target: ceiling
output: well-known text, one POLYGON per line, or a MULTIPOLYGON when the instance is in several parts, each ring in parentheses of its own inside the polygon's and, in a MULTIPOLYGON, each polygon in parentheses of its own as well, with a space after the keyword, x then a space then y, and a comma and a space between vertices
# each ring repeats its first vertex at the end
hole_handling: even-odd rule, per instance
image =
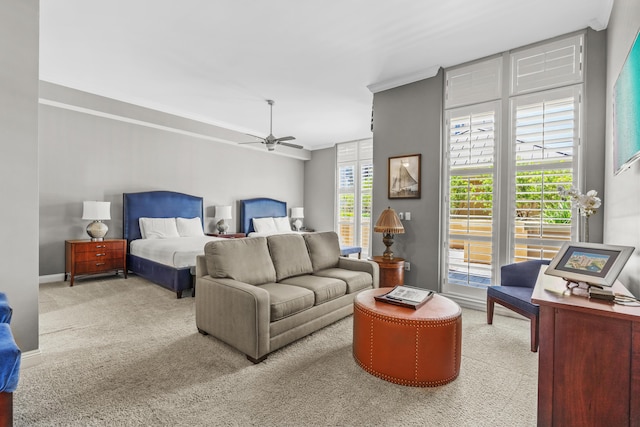
POLYGON ((40 2, 40 79, 46 81, 243 132, 264 137, 269 133, 269 107, 265 100, 274 99, 273 132, 275 136, 295 135, 298 143, 310 150, 331 146, 336 143, 371 137, 370 124, 373 93, 432 76, 442 67, 447 67, 588 27, 598 30, 606 28, 614 0, 341 0, 267 0, 57 0, 40 2))

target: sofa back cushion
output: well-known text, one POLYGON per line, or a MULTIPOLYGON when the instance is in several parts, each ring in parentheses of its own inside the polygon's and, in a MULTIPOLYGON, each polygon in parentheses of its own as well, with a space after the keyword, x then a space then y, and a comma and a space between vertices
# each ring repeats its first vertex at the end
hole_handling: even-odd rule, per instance
POLYGON ((261 237, 241 239, 226 239, 209 242, 205 245, 205 257, 209 275, 216 278, 228 278, 253 285, 257 285, 275 281, 276 277, 275 269, 270 256, 266 238, 261 237))
POLYGON ((289 277, 312 273, 313 269, 306 245, 302 235, 296 234, 283 234, 279 235, 274 235, 267 237, 268 246, 271 257, 276 273, 276 281, 280 281, 289 277))
POLYGON ((313 269, 313 273, 324 269, 337 267, 339 262, 340 252, 339 240, 338 235, 332 231, 330 232, 324 232, 304 234, 303 236, 307 246, 309 253, 313 269))

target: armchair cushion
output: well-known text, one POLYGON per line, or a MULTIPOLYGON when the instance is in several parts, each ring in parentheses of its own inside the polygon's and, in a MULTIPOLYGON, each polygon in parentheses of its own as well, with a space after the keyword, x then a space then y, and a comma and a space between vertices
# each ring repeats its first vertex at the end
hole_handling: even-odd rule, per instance
POLYGON ((549 260, 530 260, 522 262, 505 265, 501 267, 501 286, 534 288, 541 265, 549 265, 549 260))
POLYGON ((21 360, 21 353, 14 340, 10 327, 8 323, 0 323, 0 392, 6 392, 10 393, 14 392, 18 385, 20 364, 21 360))
POLYGON ((0 292, 0 323, 10 323, 12 315, 12 311, 11 307, 10 307, 5 294, 0 292))
POLYGON ((539 313, 539 307, 531 302, 531 297, 533 292, 533 288, 520 287, 516 286, 491 286, 487 288, 487 296, 494 297, 511 305, 518 308, 523 311, 536 315, 539 313))

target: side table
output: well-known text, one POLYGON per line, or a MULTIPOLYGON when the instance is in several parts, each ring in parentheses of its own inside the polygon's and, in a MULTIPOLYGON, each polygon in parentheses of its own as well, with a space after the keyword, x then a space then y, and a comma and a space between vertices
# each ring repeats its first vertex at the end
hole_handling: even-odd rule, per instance
POLYGON ((246 233, 227 233, 223 234, 213 233, 206 233, 207 236, 212 236, 222 238, 234 239, 237 238, 242 238, 246 237, 246 233))
POLYGON ((390 259, 382 256, 374 256, 370 258, 379 265, 379 272, 380 276, 379 285, 381 287, 391 287, 404 284, 404 265, 405 261, 404 258, 395 257, 390 259))

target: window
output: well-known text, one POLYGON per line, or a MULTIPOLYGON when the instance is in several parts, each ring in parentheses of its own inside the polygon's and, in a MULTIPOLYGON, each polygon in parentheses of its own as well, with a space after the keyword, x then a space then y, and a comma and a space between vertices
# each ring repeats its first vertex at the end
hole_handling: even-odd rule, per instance
POLYGON ((337 220, 336 229, 342 245, 362 247, 362 256, 367 256, 369 252, 371 218, 372 208, 373 160, 373 148, 372 139, 337 144, 337 220))
POLYGON ((504 264, 532 259, 551 259, 561 245, 577 231, 570 203, 559 199, 557 185, 569 186, 578 183, 582 89, 583 36, 581 34, 447 70, 445 76, 445 137, 444 142, 445 184, 443 215, 443 291, 481 298, 487 285, 496 284, 498 267, 504 264), (510 85, 510 97, 502 93, 503 77, 510 85))

